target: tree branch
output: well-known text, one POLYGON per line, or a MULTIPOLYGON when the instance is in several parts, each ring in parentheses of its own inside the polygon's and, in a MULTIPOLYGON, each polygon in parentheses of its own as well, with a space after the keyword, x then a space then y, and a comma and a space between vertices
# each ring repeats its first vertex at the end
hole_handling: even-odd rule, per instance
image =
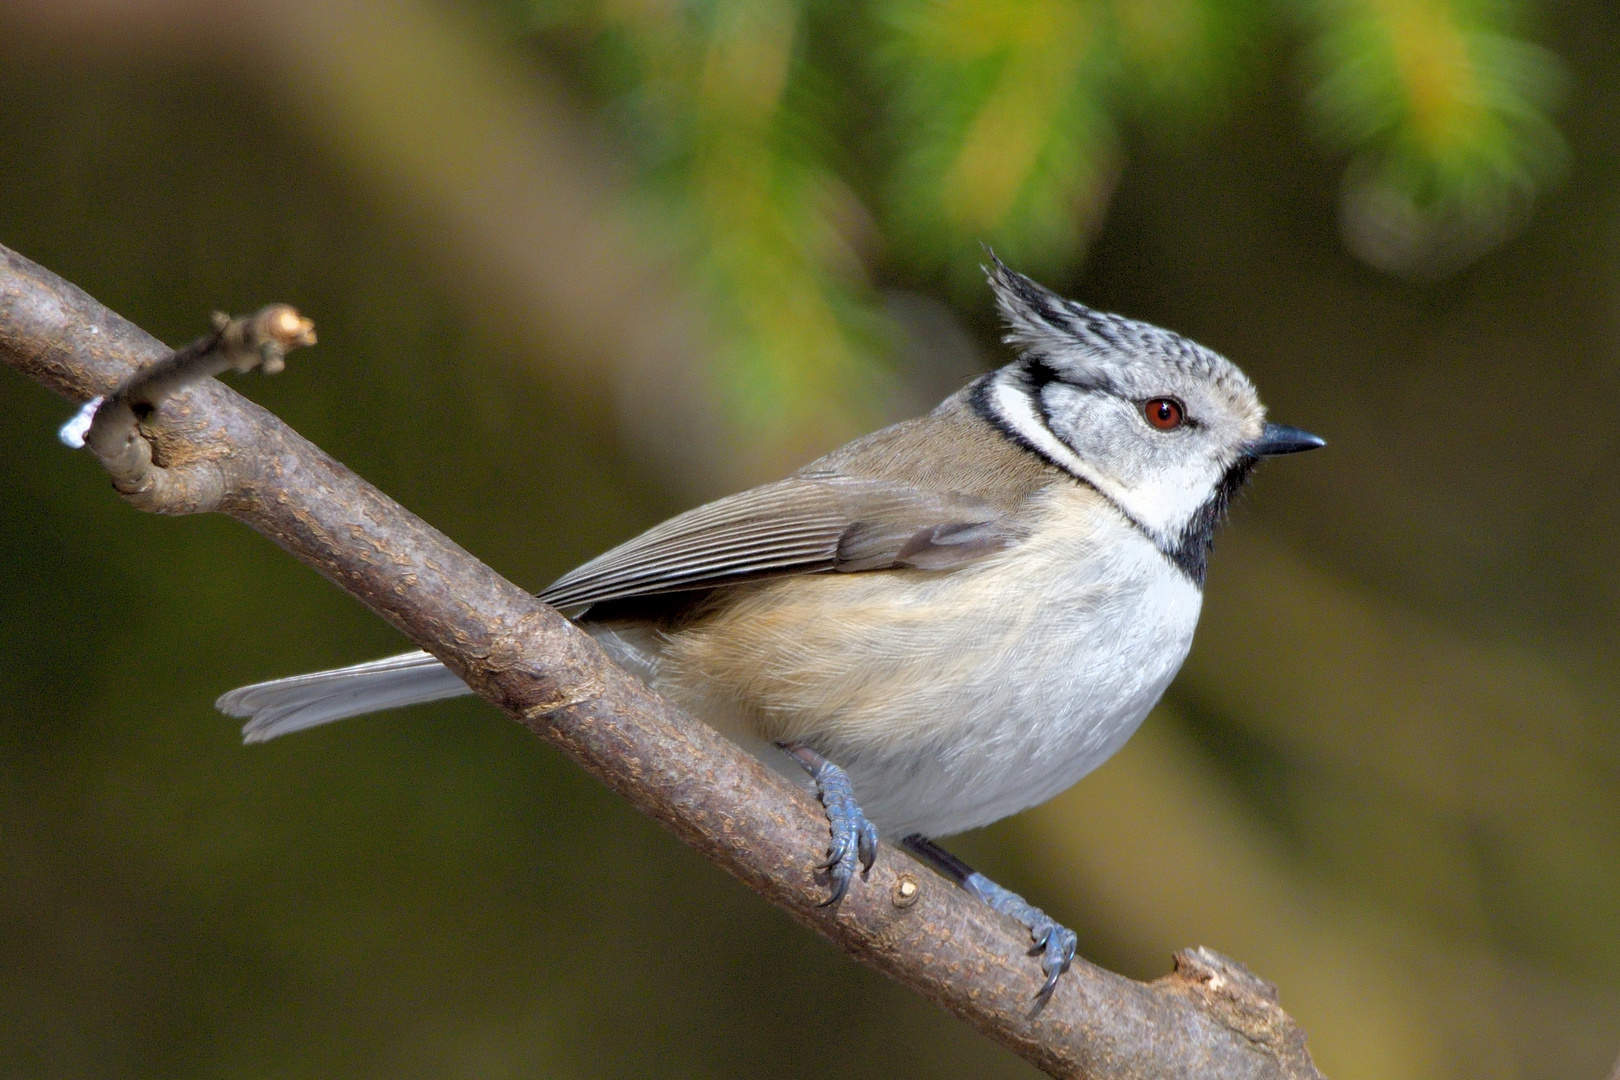
MULTIPOLYGON (((309 443, 269 413, 210 377, 165 393, 143 395, 151 410, 123 433, 145 445, 163 481, 139 488, 141 508, 170 514, 216 508, 254 528, 349 592, 458 673, 479 693, 757 892, 853 955, 934 1001, 1054 1076, 1109 1080, 1219 1077, 1247 1080, 1321 1080, 1305 1048, 1305 1035, 1278 1006, 1274 988, 1239 965, 1202 948, 1177 953, 1174 973, 1146 985, 1077 960, 1044 1009, 1032 1011, 1042 972, 1027 956, 1028 932, 885 844, 871 873, 834 908, 820 907, 827 891, 812 869, 828 841, 825 814, 806 794, 614 665, 587 635, 309 443)), ((176 354, 69 283, 0 246, 0 360, 73 401, 132 393, 136 372, 173 372, 176 354)))

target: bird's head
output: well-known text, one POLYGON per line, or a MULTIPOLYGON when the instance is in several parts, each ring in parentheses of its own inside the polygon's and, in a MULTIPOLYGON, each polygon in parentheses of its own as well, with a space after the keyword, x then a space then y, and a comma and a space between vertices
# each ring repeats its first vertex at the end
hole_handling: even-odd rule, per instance
POLYGON ((1178 334, 1138 321, 1100 312, 1059 296, 992 257, 988 276, 1008 328, 1005 340, 1020 349, 1020 359, 985 378, 976 389, 975 400, 981 413, 1009 437, 1098 490, 1182 567, 1200 581, 1214 528, 1259 458, 1320 447, 1324 441, 1300 430, 1266 422, 1265 411, 1250 380, 1226 358, 1178 334))

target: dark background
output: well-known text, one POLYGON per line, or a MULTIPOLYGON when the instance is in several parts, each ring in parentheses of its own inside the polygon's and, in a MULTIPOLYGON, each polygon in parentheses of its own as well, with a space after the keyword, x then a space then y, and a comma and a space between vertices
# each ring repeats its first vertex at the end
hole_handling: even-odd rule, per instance
MULTIPOLYGON (((1257 34, 1225 112, 1193 135, 1149 119, 1121 123, 1117 171, 1089 242, 1041 272, 1070 296, 1179 329, 1232 357, 1255 379, 1276 418, 1325 435, 1329 450, 1265 466, 1217 546, 1198 645, 1165 703, 1121 755, 1064 797, 953 845, 1079 931, 1084 955, 1142 979, 1164 974, 1175 947, 1211 945, 1273 979, 1334 1079, 1601 1077, 1620 1048, 1620 722, 1615 719, 1620 396, 1620 24, 1609 4, 1574 0, 1543 7, 1529 33, 1563 59, 1567 165, 1514 235, 1452 273, 1388 273, 1346 250, 1336 200, 1346 159, 1315 135, 1300 92, 1298 28, 1257 34)), ((440 703, 245 748, 211 700, 240 683, 383 655, 403 644, 380 621, 258 537, 222 518, 155 519, 122 506, 93 462, 54 439, 71 406, 13 375, 0 383, 0 1077, 1032 1075, 1030 1067, 800 930, 477 700, 440 703)), ((0 4, 0 239, 175 345, 202 331, 208 312, 289 300, 317 320, 322 342, 276 378, 235 385, 517 582, 534 587, 696 499, 779 473, 872 423, 922 407, 1002 357, 986 292, 876 218, 879 239, 850 242, 886 330, 831 381, 793 370, 838 407, 788 393, 740 402, 690 374, 728 348, 728 309, 683 240, 637 224, 660 180, 615 115, 588 42, 562 28, 379 0, 215 19, 183 5, 0 4)), ((861 203, 885 151, 848 109, 826 128, 861 203)), ((818 5, 799 28, 809 50, 848 48, 838 6, 818 5)))

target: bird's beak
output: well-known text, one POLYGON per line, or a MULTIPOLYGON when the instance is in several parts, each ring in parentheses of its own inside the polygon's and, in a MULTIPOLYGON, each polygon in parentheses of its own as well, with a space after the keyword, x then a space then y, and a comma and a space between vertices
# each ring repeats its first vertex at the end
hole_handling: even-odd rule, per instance
POLYGON ((1249 445, 1248 453, 1255 457, 1265 457, 1296 453, 1319 448, 1325 445, 1325 440, 1315 435, 1293 427, 1271 423, 1266 423, 1259 439, 1249 445))

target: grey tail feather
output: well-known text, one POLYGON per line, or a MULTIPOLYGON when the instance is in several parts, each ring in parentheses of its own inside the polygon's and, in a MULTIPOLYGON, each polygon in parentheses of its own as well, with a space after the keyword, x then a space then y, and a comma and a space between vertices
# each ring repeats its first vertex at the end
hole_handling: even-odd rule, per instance
POLYGON ((244 743, 262 742, 289 733, 357 715, 472 693, 469 687, 431 654, 418 651, 357 665, 274 680, 242 687, 220 696, 215 706, 227 715, 250 718, 242 729, 244 743))

